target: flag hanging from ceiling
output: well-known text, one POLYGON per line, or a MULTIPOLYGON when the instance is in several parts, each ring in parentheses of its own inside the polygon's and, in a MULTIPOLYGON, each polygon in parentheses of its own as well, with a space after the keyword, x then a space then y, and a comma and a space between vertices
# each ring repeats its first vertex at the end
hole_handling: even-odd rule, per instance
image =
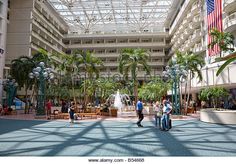
MULTIPOLYGON (((210 35, 211 30, 214 29, 214 28, 220 30, 218 31, 222 31, 222 0, 206 0, 207 6, 207 18, 208 36, 208 46, 211 43, 213 38, 210 35)), ((209 48, 208 50, 208 54, 209 56, 213 56, 219 53, 220 53, 220 49, 218 45, 216 45, 212 48, 209 48)))

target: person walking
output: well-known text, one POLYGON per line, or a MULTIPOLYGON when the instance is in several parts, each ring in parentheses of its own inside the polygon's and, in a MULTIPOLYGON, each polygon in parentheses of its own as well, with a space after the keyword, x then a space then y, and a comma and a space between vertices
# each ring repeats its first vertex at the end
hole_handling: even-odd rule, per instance
POLYGON ((161 123, 162 111, 159 101, 156 101, 156 102, 153 107, 154 108, 155 118, 155 127, 157 127, 157 125, 159 125, 159 128, 161 128, 161 123), (158 122, 158 124, 156 123, 158 122))
POLYGON ((51 112, 52 104, 50 99, 49 98, 46 104, 46 109, 47 119, 49 120, 51 116, 51 112))
POLYGON ((143 125, 141 125, 141 121, 142 121, 144 117, 143 112, 143 104, 141 100, 141 99, 137 102, 136 109, 138 116, 139 120, 137 122, 138 127, 143 127, 143 125))
POLYGON ((169 119, 170 115, 171 111, 172 111, 172 107, 169 101, 165 100, 163 100, 163 114, 161 119, 162 121, 162 130, 168 131, 170 128, 170 124, 169 126, 170 117, 169 119))

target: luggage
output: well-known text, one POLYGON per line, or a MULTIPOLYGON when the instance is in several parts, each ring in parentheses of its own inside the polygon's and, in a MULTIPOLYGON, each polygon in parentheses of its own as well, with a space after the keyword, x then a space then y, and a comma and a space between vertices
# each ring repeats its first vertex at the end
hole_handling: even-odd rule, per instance
MULTIPOLYGON (((161 128, 162 130, 164 125, 165 127, 165 120, 162 116, 161 121, 161 128)), ((173 120, 169 119, 169 129, 173 128, 172 127, 172 121, 173 120)))
POLYGON ((173 128, 172 127, 172 121, 173 120, 169 119, 169 129, 173 128))

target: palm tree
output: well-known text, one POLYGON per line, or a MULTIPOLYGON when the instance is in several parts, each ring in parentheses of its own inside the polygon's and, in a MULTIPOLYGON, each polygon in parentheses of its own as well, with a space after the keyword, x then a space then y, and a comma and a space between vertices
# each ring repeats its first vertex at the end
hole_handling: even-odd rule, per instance
MULTIPOLYGON (((199 81, 202 81, 203 77, 202 76, 201 69, 204 65, 205 63, 203 58, 202 57, 202 56, 194 54, 190 52, 185 53, 185 54, 178 52, 176 52, 177 62, 180 65, 184 66, 188 73, 187 79, 185 85, 186 83, 185 90, 185 96, 186 96, 186 92, 188 92, 187 94, 187 104, 188 102, 189 100, 191 88, 191 78, 192 80, 195 76, 198 77, 199 81)), ((187 108, 188 104, 186 106, 185 113, 187 110, 187 108)), ((186 99, 186 97, 184 98, 186 99)))
POLYGON ((215 60, 218 61, 225 61, 219 68, 217 71, 216 75, 218 76, 225 68, 226 67, 231 63, 235 61, 236 59, 236 52, 234 52, 231 54, 226 56, 219 59, 219 58, 215 60))
POLYGON ((63 53, 59 54, 53 54, 53 56, 55 56, 59 59, 61 63, 59 67, 57 68, 61 71, 63 71, 67 74, 69 74, 71 79, 72 93, 75 104, 76 102, 75 94, 74 81, 74 76, 78 73, 79 69, 80 62, 80 58, 79 54, 74 53, 70 55, 66 54, 62 54, 63 53))
POLYGON ((210 34, 212 37, 212 42, 207 46, 210 48, 214 48, 214 46, 218 45, 220 49, 220 57, 222 57, 222 53, 225 52, 232 51, 230 52, 234 51, 234 48, 232 48, 234 45, 234 37, 231 33, 227 32, 222 32, 217 29, 215 29, 215 28, 211 30, 210 34))
POLYGON ((80 56, 79 61, 79 62, 83 67, 85 71, 85 77, 83 86, 84 88, 84 108, 86 108, 87 104, 87 87, 88 89, 87 84, 89 81, 87 79, 87 73, 90 80, 93 80, 94 73, 97 79, 99 75, 99 66, 103 66, 103 65, 102 61, 98 58, 94 56, 93 55, 93 54, 88 51, 78 51, 75 53, 79 53, 80 56))
POLYGON ((119 87, 120 89, 121 84, 116 82, 111 79, 107 78, 99 78, 96 80, 97 88, 99 91, 99 95, 102 99, 102 102, 105 102, 106 100, 110 95, 115 93, 118 89, 119 87))
POLYGON ((164 82, 164 81, 159 78, 155 78, 157 79, 154 79, 148 83, 143 85, 140 89, 139 87, 139 94, 138 92, 139 97, 143 98, 145 100, 150 100, 157 101, 155 100, 161 101, 162 97, 165 96, 170 87, 169 83, 164 82))
MULTIPOLYGON (((32 87, 33 83, 33 82, 28 76, 30 72, 31 72, 35 65, 34 60, 33 62, 32 58, 26 56, 22 56, 17 59, 12 60, 11 69, 11 75, 18 83, 20 88, 24 87, 25 91, 25 97, 27 102, 28 93, 28 90, 32 87)), ((26 113, 28 109, 28 113, 29 113, 28 106, 25 106, 25 113, 26 113)))
POLYGON ((122 50, 119 59, 119 72, 126 78, 124 79, 128 79, 128 75, 130 71, 131 75, 131 77, 134 83, 134 88, 135 104, 137 101, 137 95, 138 97, 137 88, 138 87, 137 72, 139 67, 142 66, 147 73, 148 74, 150 74, 150 69, 147 63, 149 55, 146 50, 142 49, 132 49, 128 48, 122 50))
POLYGON ((207 46, 211 48, 214 47, 217 43, 219 46, 221 51, 221 55, 223 51, 224 52, 233 52, 233 53, 232 53, 224 57, 221 57, 222 55, 220 56, 220 58, 216 58, 215 62, 224 61, 225 61, 223 65, 221 65, 216 74, 218 76, 228 65, 236 60, 236 52, 234 52, 232 51, 234 51, 234 37, 231 33, 227 32, 220 32, 219 30, 215 29, 213 29, 210 34, 213 38, 213 42, 207 46))

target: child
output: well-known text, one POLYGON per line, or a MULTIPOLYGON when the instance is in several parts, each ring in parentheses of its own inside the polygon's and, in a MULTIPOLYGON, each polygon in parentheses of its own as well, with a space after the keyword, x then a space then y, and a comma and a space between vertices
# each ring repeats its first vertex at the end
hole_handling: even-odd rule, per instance
POLYGON ((68 108, 69 117, 70 123, 74 123, 74 106, 72 104, 72 106, 68 108))

